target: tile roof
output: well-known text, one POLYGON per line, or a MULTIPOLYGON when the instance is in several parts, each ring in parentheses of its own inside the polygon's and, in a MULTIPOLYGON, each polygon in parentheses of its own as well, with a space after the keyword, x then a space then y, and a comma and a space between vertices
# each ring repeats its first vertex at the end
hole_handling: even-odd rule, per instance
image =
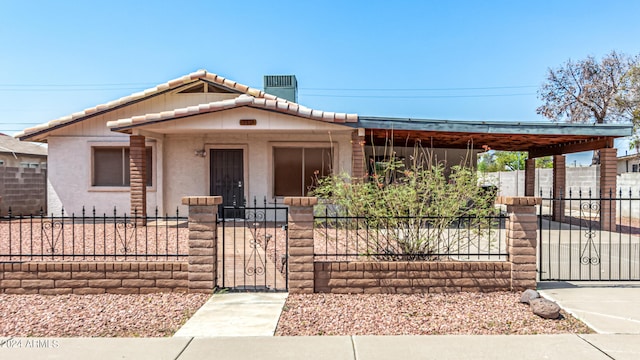
POLYGON ((16 139, 8 135, 0 134, 0 153, 14 153, 30 155, 43 156, 47 156, 47 148, 41 145, 36 144, 28 142, 23 142, 16 139))
POLYGON ((335 123, 354 123, 358 121, 358 114, 353 114, 329 112, 312 109, 303 106, 280 98, 273 99, 263 98, 258 98, 245 94, 243 94, 236 98, 224 100, 177 109, 170 111, 142 115, 108 122, 107 127, 116 130, 138 126, 146 124, 159 122, 224 110, 245 106, 288 114, 300 117, 316 120, 335 123))
POLYGON ((294 103, 267 93, 263 91, 241 84, 205 70, 200 70, 156 86, 104 104, 99 105, 26 129, 14 136, 23 140, 44 134, 50 131, 109 111, 174 89, 186 84, 192 83, 201 80, 209 81, 232 91, 242 93, 258 99, 263 99, 277 102, 279 107, 294 103))

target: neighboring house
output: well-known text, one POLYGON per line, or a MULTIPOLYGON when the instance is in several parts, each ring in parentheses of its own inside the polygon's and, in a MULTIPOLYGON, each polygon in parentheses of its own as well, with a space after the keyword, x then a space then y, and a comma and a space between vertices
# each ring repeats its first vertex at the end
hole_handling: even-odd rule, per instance
POLYGON ((41 144, 36 144, 28 142, 22 142, 10 136, 0 133, 0 166, 9 167, 36 168, 46 168, 47 160, 47 147, 41 144))
POLYGON ((485 145, 497 150, 514 150, 529 151, 531 158, 611 147, 614 138, 631 134, 631 126, 534 123, 479 122, 372 117, 307 108, 297 103, 297 82, 294 76, 265 76, 265 91, 249 87, 203 70, 148 89, 26 130, 16 136, 23 140, 47 142, 49 151, 49 212, 64 207, 67 213, 79 212, 83 206, 95 206, 98 213, 112 213, 114 208, 151 214, 156 206, 161 214, 179 212, 187 214, 180 198, 195 195, 222 195, 226 204, 240 204, 246 199, 266 197, 269 202, 288 196, 305 196, 317 171, 318 176, 343 172, 359 178, 365 177, 370 160, 374 163, 387 153, 392 145, 397 157, 410 161, 414 145, 420 144, 431 152, 432 158, 452 166, 475 156, 485 145))
POLYGON ((619 174, 633 172, 631 173, 636 173, 640 172, 640 154, 633 154, 621 156, 617 158, 617 173, 619 174))
POLYGON ((13 214, 39 214, 41 210, 46 212, 46 187, 47 147, 41 144, 36 144, 28 142, 22 142, 8 135, 0 134, 0 198, 0 216, 6 215, 10 206, 13 214))

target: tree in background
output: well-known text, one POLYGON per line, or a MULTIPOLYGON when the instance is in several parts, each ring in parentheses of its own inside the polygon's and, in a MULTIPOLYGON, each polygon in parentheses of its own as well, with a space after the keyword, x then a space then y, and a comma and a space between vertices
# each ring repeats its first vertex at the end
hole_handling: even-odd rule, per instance
POLYGON ((622 105, 628 112, 628 116, 632 119, 634 126, 634 134, 630 143, 630 150, 635 149, 637 154, 640 154, 640 64, 635 64, 628 73, 629 82, 628 83, 629 88, 624 89, 625 94, 618 101, 627 103, 622 105))
MULTIPOLYGON (((527 158, 527 152, 497 151, 490 150, 480 155, 480 159, 478 163, 478 170, 482 172, 515 171, 513 170, 524 170, 525 166, 525 161, 527 158)), ((553 166, 551 156, 539 158, 536 159, 536 168, 550 168, 553 166)))
MULTIPOLYGON (((538 91, 538 97, 544 101, 543 105, 537 108, 536 112, 554 121, 560 121, 601 124, 611 122, 619 122, 634 121, 633 110, 633 81, 632 70, 639 65, 639 56, 632 57, 613 51, 599 61, 590 56, 585 59, 574 62, 569 60, 561 67, 554 69, 549 69, 546 81, 538 91)), ((593 164, 599 163, 599 155, 594 151, 593 164)))

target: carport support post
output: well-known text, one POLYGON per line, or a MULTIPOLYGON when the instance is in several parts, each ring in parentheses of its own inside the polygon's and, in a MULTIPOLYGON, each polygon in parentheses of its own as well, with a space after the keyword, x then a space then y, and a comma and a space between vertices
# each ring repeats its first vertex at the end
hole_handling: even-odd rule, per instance
POLYGON ((314 283, 314 221, 313 208, 318 202, 317 197, 284 197, 284 204, 289 206, 288 217, 288 230, 289 234, 288 247, 288 285, 290 293, 313 293, 315 288, 314 283))
POLYGON ((188 221, 189 235, 188 246, 189 244, 188 267, 188 288, 189 292, 212 293, 216 285, 217 273, 217 215, 218 205, 222 204, 222 196, 191 196, 182 198, 182 204, 189 207, 188 221))
POLYGON ((552 221, 563 222, 565 214, 565 200, 557 200, 561 198, 563 199, 567 197, 566 190, 566 159, 564 155, 553 155, 553 196, 554 200, 552 202, 552 221))
POLYGON ((361 180, 365 178, 366 171, 365 153, 364 149, 365 143, 365 138, 364 129, 357 129, 352 132, 351 144, 352 148, 352 178, 361 180))
POLYGON ((604 148, 599 150, 600 154, 600 215, 601 229, 608 231, 616 231, 616 204, 617 180, 617 149, 613 148, 604 148))
POLYGON ((541 198, 531 197, 498 197, 497 202, 506 205, 509 216, 506 226, 506 235, 508 259, 511 264, 511 291, 519 291, 527 289, 536 289, 537 285, 536 278, 536 255, 538 222, 535 207, 541 204, 541 198))
POLYGON ((535 157, 530 159, 525 159, 525 196, 535 196, 535 157))

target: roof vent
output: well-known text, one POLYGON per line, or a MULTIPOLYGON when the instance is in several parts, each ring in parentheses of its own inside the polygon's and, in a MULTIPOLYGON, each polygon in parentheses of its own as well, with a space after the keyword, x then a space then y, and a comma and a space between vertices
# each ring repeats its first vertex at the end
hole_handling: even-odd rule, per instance
POLYGON ((295 75, 264 75, 264 91, 267 93, 293 102, 297 102, 297 80, 295 75))

